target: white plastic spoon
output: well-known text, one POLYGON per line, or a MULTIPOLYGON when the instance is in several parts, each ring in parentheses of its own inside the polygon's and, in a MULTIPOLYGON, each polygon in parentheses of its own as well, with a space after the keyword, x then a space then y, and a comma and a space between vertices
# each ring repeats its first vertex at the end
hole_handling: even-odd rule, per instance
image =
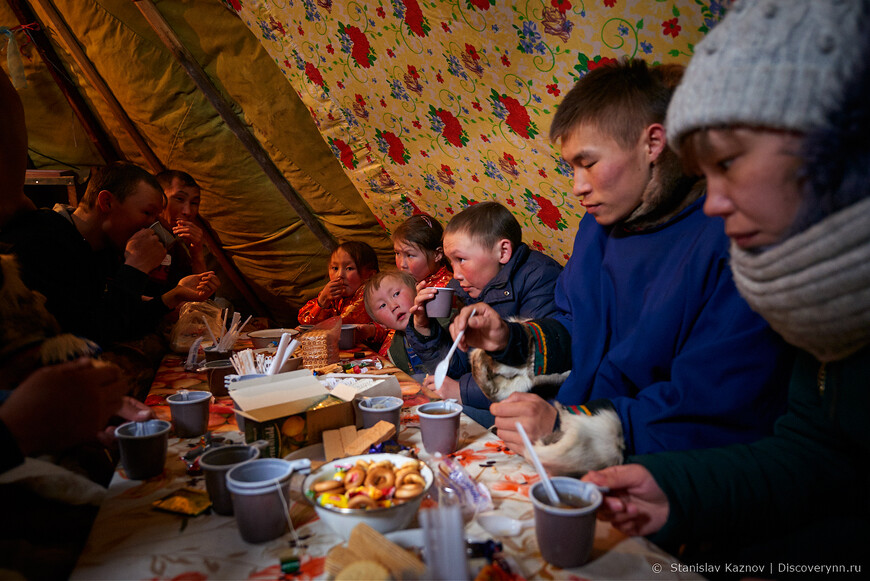
POLYGON ((515 425, 523 441, 527 455, 531 460, 540 477, 542 483, 552 506, 559 506, 562 504, 556 491, 545 470, 531 444, 530 440, 521 423, 518 420, 515 425))
MULTIPOLYGON (((441 388, 448 371, 450 361, 460 341, 464 335, 466 329, 464 329, 458 333, 447 355, 437 366, 433 376, 436 390, 441 388)), ((476 308, 472 310, 469 319, 474 316, 476 312, 476 308)))
POLYGON ((477 514, 476 520, 488 533, 494 536, 515 536, 520 533, 523 529, 534 525, 534 519, 519 520, 494 512, 477 514))

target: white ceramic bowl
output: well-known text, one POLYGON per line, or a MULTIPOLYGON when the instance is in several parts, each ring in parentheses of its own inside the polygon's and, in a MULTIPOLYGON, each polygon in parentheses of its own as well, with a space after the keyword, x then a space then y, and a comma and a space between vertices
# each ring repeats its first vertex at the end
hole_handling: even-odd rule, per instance
POLYGON ((272 346, 277 346, 283 333, 290 333, 292 338, 296 336, 300 331, 293 329, 275 328, 277 329, 267 329, 249 332, 248 334, 255 349, 260 349, 272 346))
POLYGON ((331 479, 338 467, 346 466, 351 467, 360 459, 377 462, 388 458, 395 467, 401 467, 413 459, 399 454, 381 453, 347 457, 328 462, 307 476, 303 484, 304 495, 314 507, 319 517, 334 531, 347 541, 353 528, 359 523, 364 522, 379 532, 386 533, 402 529, 410 524, 417 512, 423 499, 431 487, 434 476, 432 470, 424 463, 419 471, 426 483, 421 494, 405 503, 386 508, 362 509, 337 508, 320 506, 315 499, 310 498, 307 493, 316 482, 331 479))

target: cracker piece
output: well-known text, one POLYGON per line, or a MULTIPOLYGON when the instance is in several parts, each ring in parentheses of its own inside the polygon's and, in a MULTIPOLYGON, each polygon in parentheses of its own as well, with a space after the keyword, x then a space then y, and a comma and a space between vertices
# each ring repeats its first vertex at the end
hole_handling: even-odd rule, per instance
POLYGON ((349 565, 357 561, 364 560, 366 557, 357 553, 349 548, 340 544, 332 548, 327 554, 324 567, 328 574, 334 576, 349 565))
POLYGON ((389 571, 377 562, 369 560, 362 560, 351 564, 340 571, 335 577, 335 581, 392 581, 389 571))
POLYGON ((342 445, 344 452, 343 457, 348 455, 346 450, 348 446, 357 436, 357 430, 356 426, 352 425, 348 425, 338 429, 340 430, 342 445))
POLYGON ((374 559, 387 568, 392 576, 396 579, 418 579, 424 576, 426 569, 425 564, 418 558, 364 523, 359 523, 351 532, 348 547, 357 554, 363 554, 370 558, 374 559))
POLYGON ((365 453, 370 447, 383 442, 395 435, 395 426, 390 422, 382 420, 370 428, 359 431, 355 440, 345 447, 345 451, 349 457, 365 453))
POLYGON ((335 459, 344 457, 344 448, 342 444, 341 432, 337 429, 327 430, 322 432, 323 445, 324 451, 324 458, 327 462, 335 459))

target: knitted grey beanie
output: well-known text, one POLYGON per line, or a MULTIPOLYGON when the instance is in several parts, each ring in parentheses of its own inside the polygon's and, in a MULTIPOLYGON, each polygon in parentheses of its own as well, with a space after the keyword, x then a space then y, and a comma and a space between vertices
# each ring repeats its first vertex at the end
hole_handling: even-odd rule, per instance
POLYGON ((842 93, 843 86, 861 58, 859 36, 867 25, 860 17, 863 0, 737 0, 725 18, 699 43, 668 109, 666 124, 669 144, 677 151, 683 137, 694 130, 730 125, 759 126, 805 132, 822 124, 828 110, 842 93))

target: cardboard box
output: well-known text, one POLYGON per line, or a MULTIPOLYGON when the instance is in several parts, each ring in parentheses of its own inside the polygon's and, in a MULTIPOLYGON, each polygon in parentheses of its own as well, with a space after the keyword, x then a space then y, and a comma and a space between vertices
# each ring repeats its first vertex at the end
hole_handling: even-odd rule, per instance
POLYGON ((401 397, 401 390, 395 376, 367 376, 363 374, 331 374, 315 377, 309 369, 301 370, 230 383, 229 390, 237 411, 240 427, 244 431, 246 442, 265 440, 269 442, 268 456, 281 458, 298 449, 321 442, 323 431, 361 423, 354 400, 369 396, 388 395, 401 397), (367 381, 360 384, 360 379, 372 379, 367 381))

